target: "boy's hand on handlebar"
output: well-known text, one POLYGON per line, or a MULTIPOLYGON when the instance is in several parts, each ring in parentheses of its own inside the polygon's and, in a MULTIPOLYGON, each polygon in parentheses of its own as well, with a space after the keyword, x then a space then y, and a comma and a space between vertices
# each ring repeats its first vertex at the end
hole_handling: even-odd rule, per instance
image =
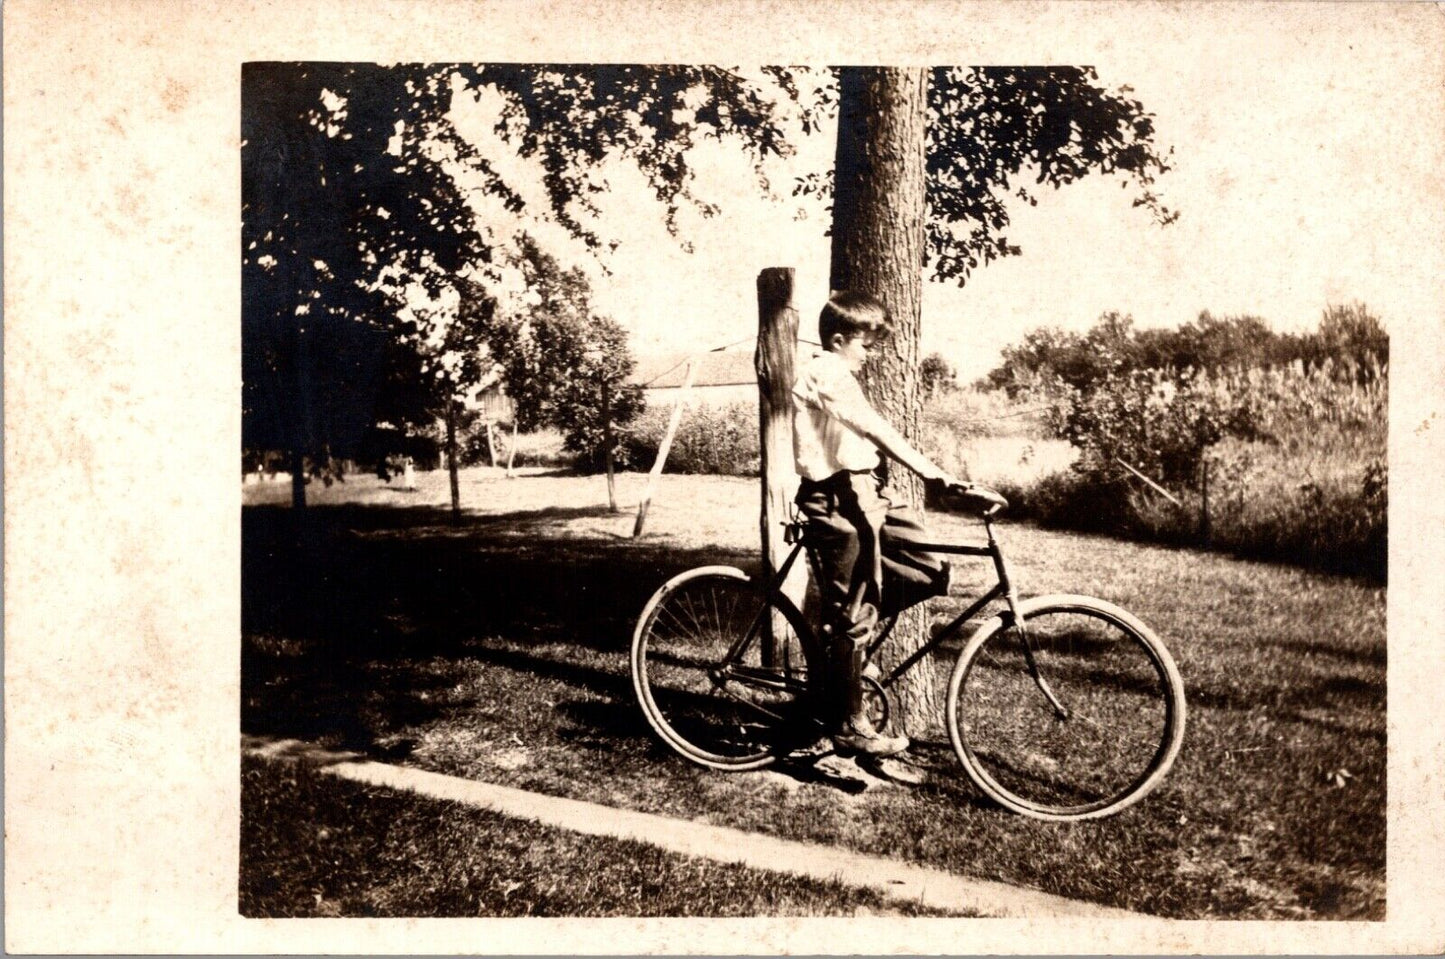
POLYGON ((969 481, 965 481, 950 477, 945 487, 949 492, 971 498, 982 503, 989 504, 991 513, 1006 507, 1009 503, 1001 494, 987 487, 969 481))
POLYGON ((959 479, 951 473, 944 472, 940 472, 933 480, 938 483, 946 489, 956 489, 968 484, 964 481, 959 479))
POLYGON ((951 474, 942 474, 938 480, 947 492, 967 494, 981 488, 970 481, 961 479, 951 474))

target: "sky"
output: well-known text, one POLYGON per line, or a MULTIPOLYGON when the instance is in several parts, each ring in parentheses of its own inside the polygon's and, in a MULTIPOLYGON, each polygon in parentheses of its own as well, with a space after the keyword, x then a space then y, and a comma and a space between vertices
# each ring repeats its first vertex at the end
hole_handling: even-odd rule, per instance
MULTIPOLYGON (((923 303, 923 353, 941 352, 968 382, 997 364, 1000 349, 1042 324, 1082 331, 1106 310, 1129 313, 1140 327, 1180 325, 1206 310, 1218 315, 1256 314, 1281 331, 1312 327, 1327 305, 1363 301, 1388 327, 1438 318, 1437 239, 1441 174, 1431 165, 1432 110, 1439 101, 1434 53, 1402 36, 1400 23, 1387 16, 1279 23, 1275 30, 1222 18, 1168 50, 1122 43, 1092 61, 1106 87, 1128 86, 1156 118, 1156 146, 1173 150, 1173 168, 1156 188, 1181 219, 1166 228, 1154 223, 1117 179, 1100 175, 1040 196, 1037 208, 1015 202, 1008 236, 1023 253, 977 269, 965 285, 927 283, 923 303)), ((751 341, 756 333, 755 277, 765 266, 795 267, 795 297, 804 335, 811 335, 827 291, 828 242, 823 207, 790 196, 792 179, 802 170, 826 170, 831 162, 833 129, 826 126, 817 135, 797 140, 798 154, 768 170, 776 196, 766 197, 736 146, 706 143, 693 151, 697 193, 722 208, 712 220, 684 212, 679 238, 667 234, 657 205, 630 167, 614 164, 598 228, 621 243, 602 268, 555 230, 541 232, 562 261, 583 264, 593 279, 596 307, 629 329, 635 354, 702 350, 751 341)), ((487 103, 454 107, 459 125, 486 141, 487 103)))

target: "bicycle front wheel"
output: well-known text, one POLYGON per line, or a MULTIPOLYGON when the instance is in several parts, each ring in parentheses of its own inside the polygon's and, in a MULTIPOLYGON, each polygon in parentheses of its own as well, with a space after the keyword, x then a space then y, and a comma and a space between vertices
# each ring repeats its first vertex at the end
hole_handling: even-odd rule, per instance
POLYGON ((650 725, 667 744, 687 758, 707 767, 734 770, 754 769, 769 765, 782 753, 818 732, 811 710, 808 663, 801 635, 805 627, 789 612, 763 602, 757 586, 742 571, 729 567, 704 567, 680 574, 662 587, 647 604, 636 630, 632 648, 632 676, 637 699, 650 725))
POLYGON ((966 645, 950 679, 946 717, 953 745, 971 780, 988 796, 1008 809, 1043 820, 1095 819, 1119 812, 1146 796, 1166 775, 1183 744, 1185 701, 1182 679, 1168 649, 1141 621, 1111 603, 1083 596, 1044 596, 1020 604, 1022 627, 998 617, 981 627, 966 645))

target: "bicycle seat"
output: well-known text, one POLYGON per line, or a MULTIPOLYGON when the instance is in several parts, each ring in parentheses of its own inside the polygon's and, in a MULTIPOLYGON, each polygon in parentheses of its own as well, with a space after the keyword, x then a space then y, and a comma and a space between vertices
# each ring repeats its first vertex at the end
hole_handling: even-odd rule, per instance
POLYGON ((939 496, 939 507, 944 510, 963 512, 987 518, 993 517, 1008 507, 1007 499, 994 490, 975 484, 969 483, 964 485, 944 487, 939 496))

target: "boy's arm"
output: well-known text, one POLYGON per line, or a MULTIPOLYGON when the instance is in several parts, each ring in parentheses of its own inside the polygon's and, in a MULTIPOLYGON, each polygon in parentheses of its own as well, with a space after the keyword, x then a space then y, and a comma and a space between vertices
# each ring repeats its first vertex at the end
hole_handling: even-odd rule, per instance
POLYGON ((851 372, 817 383, 818 399, 825 408, 851 429, 868 439, 885 454, 901 463, 925 479, 935 480, 954 485, 959 483, 956 477, 940 468, 915 448, 885 419, 874 410, 851 372))
POLYGON ((863 434, 887 455, 901 463, 926 480, 934 480, 950 485, 959 485, 960 481, 955 477, 935 464, 911 444, 890 424, 875 413, 876 422, 871 429, 863 434))

